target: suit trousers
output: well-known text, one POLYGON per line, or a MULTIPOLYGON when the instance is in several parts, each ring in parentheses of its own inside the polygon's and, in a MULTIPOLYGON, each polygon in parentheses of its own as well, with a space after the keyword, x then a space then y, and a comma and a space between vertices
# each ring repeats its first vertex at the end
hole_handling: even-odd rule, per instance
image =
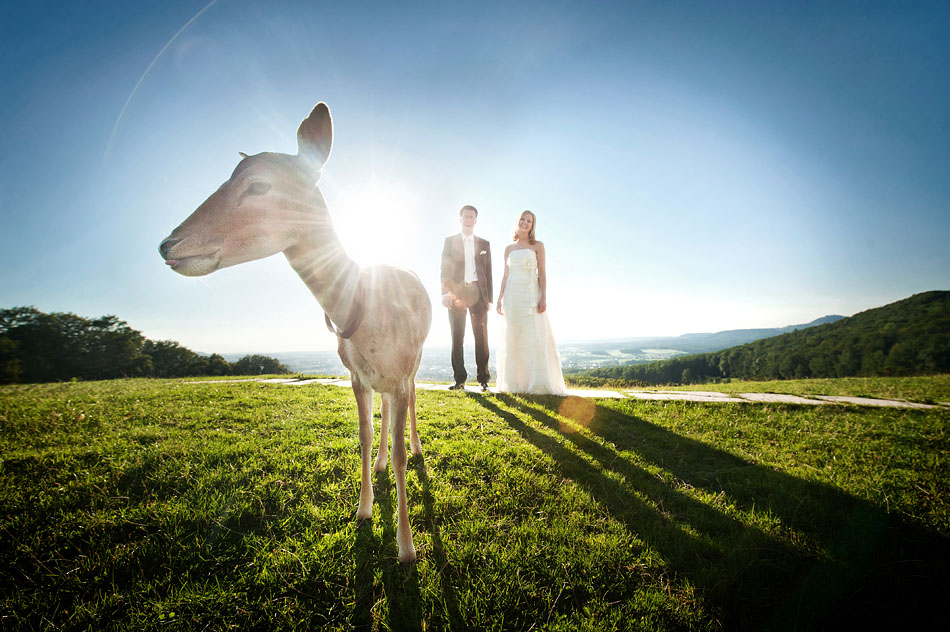
POLYGON ((469 311, 475 342, 475 351, 477 378, 479 383, 488 383, 490 376, 488 369, 489 349, 487 337, 487 304, 481 298, 477 303, 467 308, 452 308, 448 310, 452 340, 452 348, 451 357, 455 383, 465 383, 467 376, 464 361, 463 344, 465 332, 465 315, 469 311))

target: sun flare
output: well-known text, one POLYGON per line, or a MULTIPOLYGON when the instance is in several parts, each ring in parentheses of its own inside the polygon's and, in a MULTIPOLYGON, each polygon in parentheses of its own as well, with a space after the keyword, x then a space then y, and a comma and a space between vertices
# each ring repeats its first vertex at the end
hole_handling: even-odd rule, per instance
POLYGON ((411 243, 411 233, 416 221, 419 196, 404 183, 374 178, 366 182, 341 189, 335 201, 331 205, 335 226, 348 255, 362 265, 385 263, 401 265, 407 259, 406 247, 411 243))

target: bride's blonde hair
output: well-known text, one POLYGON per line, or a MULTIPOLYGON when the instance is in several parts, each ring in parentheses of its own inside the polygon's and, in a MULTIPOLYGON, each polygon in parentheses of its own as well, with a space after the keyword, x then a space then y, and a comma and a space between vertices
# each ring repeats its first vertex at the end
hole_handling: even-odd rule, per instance
MULTIPOLYGON (((529 210, 524 210, 519 216, 519 222, 525 215, 529 215, 532 220, 532 226, 528 234, 528 242, 532 245, 536 243, 535 233, 537 222, 535 214, 529 210)), ((513 241, 518 241, 518 228, 516 223, 516 227, 514 233, 513 241)))

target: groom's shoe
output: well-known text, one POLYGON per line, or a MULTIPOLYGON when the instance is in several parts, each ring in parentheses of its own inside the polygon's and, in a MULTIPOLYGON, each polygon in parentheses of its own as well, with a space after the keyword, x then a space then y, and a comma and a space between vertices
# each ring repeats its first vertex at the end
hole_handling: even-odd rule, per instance
POLYGON ((482 392, 487 392, 489 391, 489 387, 487 382, 481 382, 480 385, 482 392))
POLYGON ((460 382, 456 382, 455 384, 449 387, 449 390, 463 390, 464 388, 464 383, 460 382))

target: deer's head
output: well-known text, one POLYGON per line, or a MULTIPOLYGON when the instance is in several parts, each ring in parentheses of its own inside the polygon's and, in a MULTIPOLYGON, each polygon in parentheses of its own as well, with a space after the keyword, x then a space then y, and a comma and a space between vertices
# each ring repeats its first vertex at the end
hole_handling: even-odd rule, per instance
POLYGON ((315 222, 326 221, 326 213, 321 218, 315 215, 314 201, 323 201, 315 187, 330 152, 332 143, 332 122, 329 110, 325 103, 318 103, 298 128, 298 155, 262 153, 250 156, 241 153, 242 159, 228 179, 160 244, 159 250, 167 265, 180 274, 187 276, 201 276, 222 268, 270 256, 283 251, 296 243, 303 232, 312 230, 315 222))

